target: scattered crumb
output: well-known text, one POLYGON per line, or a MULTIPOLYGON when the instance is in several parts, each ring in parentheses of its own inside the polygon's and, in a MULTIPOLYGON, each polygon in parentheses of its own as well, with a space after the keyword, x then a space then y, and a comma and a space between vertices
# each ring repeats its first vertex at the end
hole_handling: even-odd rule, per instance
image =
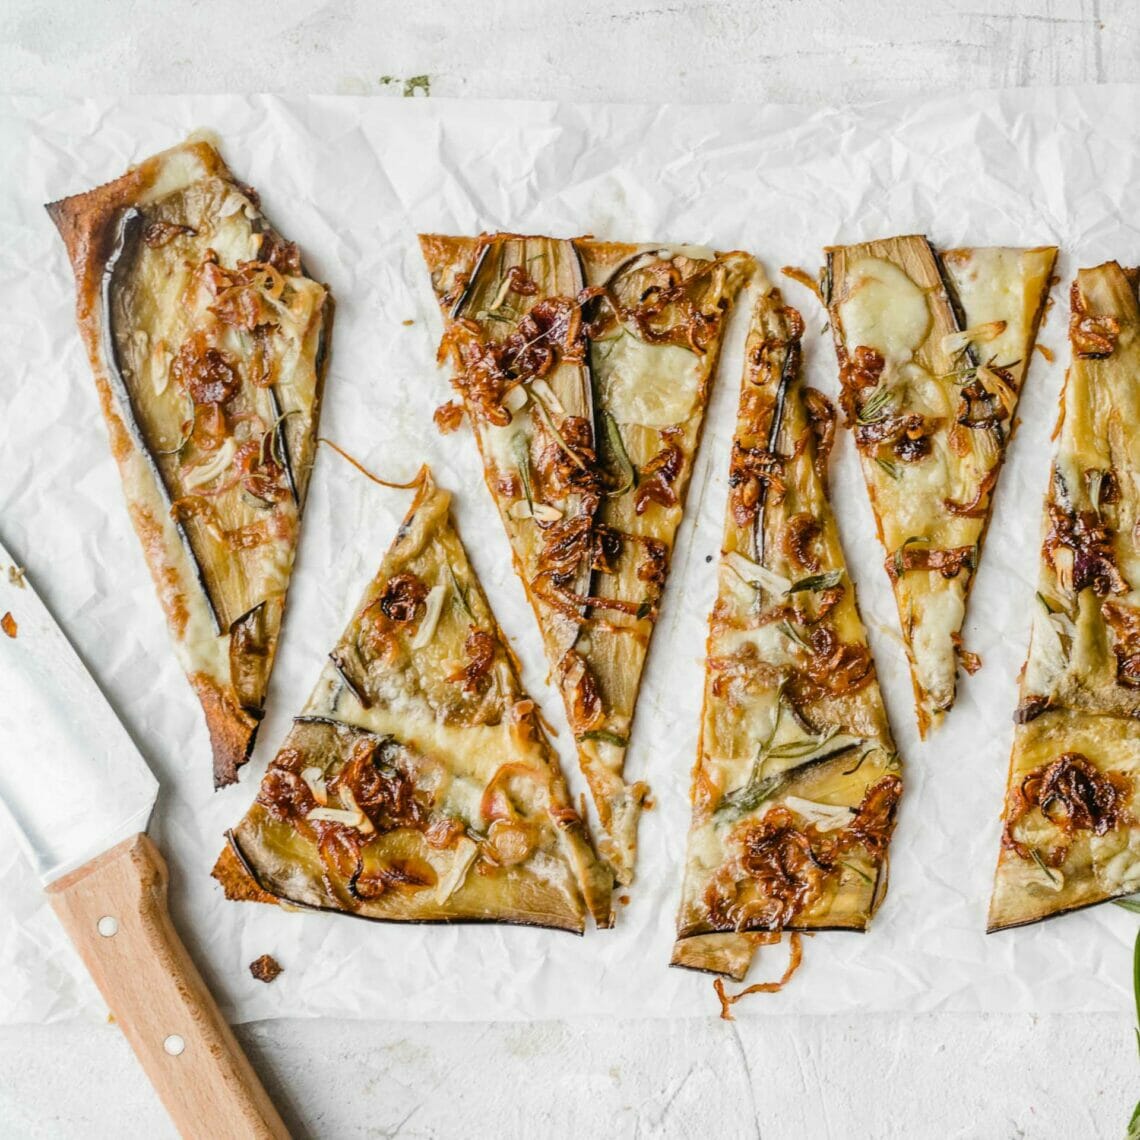
POLYGON ((705 556, 705 562, 710 564, 713 560, 713 556, 710 554, 705 556))
POLYGON ((379 84, 382 86, 387 86, 396 82, 396 77, 389 75, 384 75, 379 78, 379 84))
POLYGON ((419 96, 428 97, 431 93, 430 89, 431 83, 430 76, 426 75, 418 75, 405 80, 402 93, 404 97, 415 97, 419 96))
POLYGON ((25 568, 13 565, 8 568, 8 579, 11 584, 21 589, 26 589, 25 568))
POLYGON ((656 801, 649 797, 648 796, 643 802, 643 811, 650 812, 656 809, 656 801))
POLYGON ((1055 355, 1051 349, 1039 343, 1035 347, 1047 362, 1053 363, 1055 359, 1055 355))
POLYGON ((627 894, 623 894, 618 897, 619 904, 626 906, 630 903, 630 896, 627 894))
POLYGON ((268 984, 274 981, 283 971, 283 967, 269 954, 265 954, 250 964, 250 972, 255 979, 268 984))
POLYGON ((12 639, 16 638, 18 634, 18 626, 16 621, 10 612, 6 612, 0 620, 0 627, 7 636, 12 639))
POLYGON ((415 322, 414 319, 409 318, 402 321, 402 323, 405 327, 414 325, 415 322))

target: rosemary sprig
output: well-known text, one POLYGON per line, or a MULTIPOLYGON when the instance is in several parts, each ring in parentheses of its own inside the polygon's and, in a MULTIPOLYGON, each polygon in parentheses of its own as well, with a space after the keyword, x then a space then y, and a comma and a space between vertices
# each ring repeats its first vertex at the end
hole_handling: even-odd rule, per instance
POLYGON ((884 385, 880 385, 865 402, 858 411, 856 417, 857 423, 864 425, 872 424, 880 421, 887 415, 887 406, 894 393, 884 385))
POLYGON ((466 591, 461 586, 456 576, 453 567, 449 561, 445 563, 451 582, 454 592, 459 603, 471 621, 475 623, 475 616, 469 604, 466 591))
POLYGON ((891 478, 897 480, 899 477, 899 471, 897 465, 890 461, 881 457, 876 456, 875 461, 891 478))
POLYGON ((608 452, 614 457, 623 477, 622 484, 617 488, 606 493, 611 497, 619 497, 638 486, 638 471, 630 459, 616 419, 607 411, 603 409, 602 416, 605 443, 608 452))
POLYGON ((1037 848, 1034 847, 1029 849, 1032 857, 1039 868, 1052 883, 1059 886, 1060 882, 1052 869, 1047 866, 1037 848))
POLYGON ((578 741, 599 741, 611 744, 616 747, 625 747, 629 744, 627 738, 617 733, 602 728, 585 732, 578 737, 578 741))
POLYGON ((568 444, 555 425, 549 411, 544 402, 532 389, 530 395, 543 422, 567 457, 581 470, 588 474, 588 468, 581 458, 568 444))
POLYGON ((817 592, 833 588, 841 582, 844 575, 843 569, 836 569, 820 573, 801 579, 790 586, 785 593, 789 595, 801 592, 817 592))
POLYGON ((534 500, 530 474, 530 459, 528 441, 520 432, 513 436, 511 444, 515 457, 523 487, 525 498, 533 517, 534 500))

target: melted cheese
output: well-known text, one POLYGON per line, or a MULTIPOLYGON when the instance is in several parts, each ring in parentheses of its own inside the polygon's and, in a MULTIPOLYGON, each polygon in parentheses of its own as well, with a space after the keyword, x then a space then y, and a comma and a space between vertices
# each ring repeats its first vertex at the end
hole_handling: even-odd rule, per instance
POLYGON ((593 361, 604 405, 618 423, 660 428, 684 422, 693 413, 699 396, 706 359, 687 348, 671 345, 647 345, 628 333, 593 342, 593 361))
POLYGON ((910 360, 926 338, 931 324, 931 315, 925 294, 902 270, 889 261, 877 258, 862 258, 847 270, 847 294, 839 306, 840 317, 849 352, 862 345, 878 351, 888 363, 902 364, 910 360))

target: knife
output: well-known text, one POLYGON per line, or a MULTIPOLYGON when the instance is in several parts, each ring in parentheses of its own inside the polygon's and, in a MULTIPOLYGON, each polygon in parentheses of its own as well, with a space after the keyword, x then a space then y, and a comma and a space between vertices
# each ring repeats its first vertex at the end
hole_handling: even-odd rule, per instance
POLYGON ((0 756, 0 803, 14 820, 17 834, 33 867, 41 874, 51 904, 182 1136, 189 1139, 288 1140, 289 1134, 174 929, 167 908, 168 873, 163 856, 145 832, 158 792, 158 781, 49 612, 0 543, 0 741, 8 745, 0 756), (28 726, 34 726, 35 754, 28 755, 28 726))

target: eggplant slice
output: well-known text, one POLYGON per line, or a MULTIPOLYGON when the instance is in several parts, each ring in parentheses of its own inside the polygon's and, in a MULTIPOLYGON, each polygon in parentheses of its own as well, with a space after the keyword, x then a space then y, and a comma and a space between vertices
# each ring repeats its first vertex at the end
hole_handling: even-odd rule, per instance
POLYGON ((881 901, 886 887, 886 853, 903 784, 899 762, 827 493, 826 468, 836 413, 821 394, 804 388, 800 374, 802 318, 764 281, 748 338, 729 478, 730 489, 717 599, 710 621, 700 746, 692 783, 693 809, 672 964, 743 978, 758 946, 772 942, 783 931, 864 930, 881 901))
POLYGON ((77 281, 77 312, 128 503, 182 664, 203 705, 211 740, 215 787, 231 783, 250 752, 264 707, 313 457, 333 305, 327 290, 304 272, 297 248, 268 227, 254 191, 235 180, 212 145, 192 140, 147 160, 110 184, 47 206, 67 246, 77 281))
POLYGON ((959 249, 937 253, 925 237, 914 235, 828 249, 822 284, 840 367, 843 411, 854 435, 895 595, 914 686, 919 729, 923 736, 939 723, 955 700, 958 668, 963 659, 960 637, 967 597, 978 562, 1000 468, 1016 414, 1017 403, 1049 291, 1057 249, 959 249))
POLYGON ((1045 503, 1044 538, 1028 657, 1023 671, 1003 820, 1003 833, 989 915, 989 931, 1023 924, 1140 891, 1140 593, 1140 552, 1136 546, 1140 514, 1140 397, 1140 309, 1136 293, 1137 274, 1112 262, 1078 272, 1072 291, 1070 334, 1072 360, 1062 401, 1062 420, 1045 503))
POLYGON ((435 487, 426 468, 412 507, 310 698, 266 773, 257 800, 235 829, 214 871, 230 898, 273 901, 388 921, 516 923, 583 932, 588 912, 601 927, 611 922, 611 877, 595 856, 585 825, 571 804, 557 761, 452 522, 447 493, 435 487))
POLYGON ((455 364, 455 387, 476 435, 487 483, 503 520, 518 569, 538 620, 552 674, 562 694, 582 765, 606 838, 600 846, 619 884, 633 879, 638 819, 648 788, 643 782, 626 783, 624 769, 641 675, 658 613, 728 311, 754 265, 745 254, 494 234, 475 239, 421 235, 421 246, 445 320, 441 355, 455 364))

